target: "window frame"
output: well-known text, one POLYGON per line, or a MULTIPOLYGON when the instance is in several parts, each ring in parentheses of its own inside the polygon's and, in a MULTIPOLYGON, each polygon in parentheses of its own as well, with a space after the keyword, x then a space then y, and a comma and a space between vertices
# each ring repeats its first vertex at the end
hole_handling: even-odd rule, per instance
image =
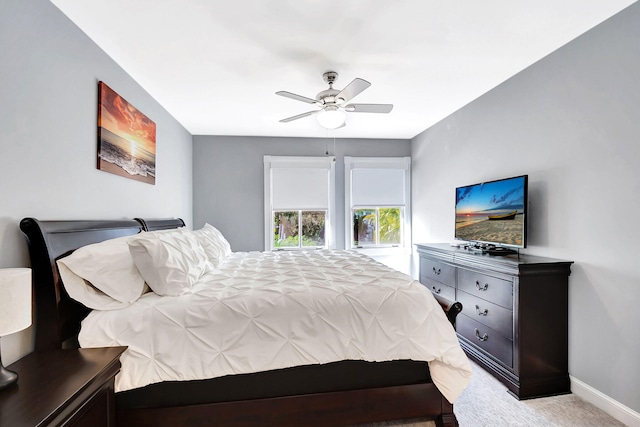
MULTIPOLYGON (((358 157, 344 156, 345 168, 345 249, 350 249, 372 254, 386 254, 403 253, 410 254, 412 250, 411 227, 411 157, 358 157), (352 205, 352 172, 358 169, 394 169, 404 171, 404 188, 403 195, 404 205, 395 204, 391 205, 380 204, 352 205), (354 232, 353 213, 354 209, 370 208, 378 210, 386 207, 401 207, 401 245, 381 245, 378 238, 378 245, 354 245, 354 232)), ((377 224, 377 233, 379 233, 379 224, 377 224)))
MULTIPOLYGON (((318 250, 318 246, 307 247, 301 246, 289 248, 274 248, 274 241, 274 213, 284 209, 273 209, 273 187, 272 170, 280 168, 301 168, 326 169, 328 173, 327 186, 328 201, 326 207, 310 206, 287 209, 288 211, 326 211, 325 218, 325 247, 329 249, 335 249, 336 245, 335 230, 335 156, 276 156, 264 155, 264 251, 285 250, 318 250)), ((300 245, 303 239, 300 234, 300 245)))

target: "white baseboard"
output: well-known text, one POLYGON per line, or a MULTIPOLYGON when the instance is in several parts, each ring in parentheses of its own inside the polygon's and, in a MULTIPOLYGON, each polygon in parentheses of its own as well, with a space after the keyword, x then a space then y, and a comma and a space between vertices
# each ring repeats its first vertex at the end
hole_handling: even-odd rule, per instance
POLYGON ((583 382, 571 376, 570 375, 571 390, 575 395, 601 409, 619 421, 630 427, 640 427, 640 414, 583 382))

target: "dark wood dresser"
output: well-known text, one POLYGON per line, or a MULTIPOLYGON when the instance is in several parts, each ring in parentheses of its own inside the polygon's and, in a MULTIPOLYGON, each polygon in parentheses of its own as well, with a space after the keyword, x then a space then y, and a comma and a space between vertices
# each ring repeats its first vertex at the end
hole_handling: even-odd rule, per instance
POLYGON ((120 368, 119 356, 127 347, 110 347, 108 348, 97 348, 58 350, 31 353, 6 368, 19 373, 18 383, 0 392, 0 427, 25 427, 48 426, 83 427, 115 427, 114 378, 120 368))
POLYGON ((420 282, 429 288, 432 292, 462 303, 463 309, 456 321, 456 330, 462 347, 468 356, 504 383, 512 394, 522 399, 569 393, 570 389, 568 369, 568 279, 572 262, 535 256, 518 254, 499 256, 473 252, 446 244, 417 244, 420 261, 420 282))

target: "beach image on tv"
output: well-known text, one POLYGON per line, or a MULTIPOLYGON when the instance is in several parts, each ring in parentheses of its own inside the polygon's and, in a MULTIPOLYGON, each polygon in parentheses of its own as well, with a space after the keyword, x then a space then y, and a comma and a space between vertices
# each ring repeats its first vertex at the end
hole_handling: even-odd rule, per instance
POLYGON ((132 179, 148 183, 155 184, 156 172, 156 127, 155 123, 129 103, 104 83, 100 81, 99 86, 98 137, 98 169, 132 179))
POLYGON ((522 246, 524 238, 525 176, 516 178, 456 188, 456 215, 455 234, 456 238, 464 240, 496 243, 517 246, 522 246))

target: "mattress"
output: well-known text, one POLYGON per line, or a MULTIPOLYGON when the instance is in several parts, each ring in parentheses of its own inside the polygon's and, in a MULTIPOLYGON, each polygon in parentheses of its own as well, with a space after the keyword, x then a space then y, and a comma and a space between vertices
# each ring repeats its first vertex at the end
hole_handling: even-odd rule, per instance
POLYGON ((267 371, 305 365, 324 364, 345 360, 361 360, 371 362, 411 360, 428 362, 432 380, 446 398, 452 403, 467 385, 471 376, 471 367, 457 340, 456 334, 439 305, 425 287, 410 277, 355 251, 315 250, 290 252, 237 252, 229 255, 214 269, 208 272, 185 294, 178 296, 160 296, 150 291, 128 307, 115 310, 93 310, 83 322, 79 338, 81 347, 122 345, 129 347, 121 357, 122 368, 116 379, 116 391, 125 391, 164 381, 187 381, 267 371))

